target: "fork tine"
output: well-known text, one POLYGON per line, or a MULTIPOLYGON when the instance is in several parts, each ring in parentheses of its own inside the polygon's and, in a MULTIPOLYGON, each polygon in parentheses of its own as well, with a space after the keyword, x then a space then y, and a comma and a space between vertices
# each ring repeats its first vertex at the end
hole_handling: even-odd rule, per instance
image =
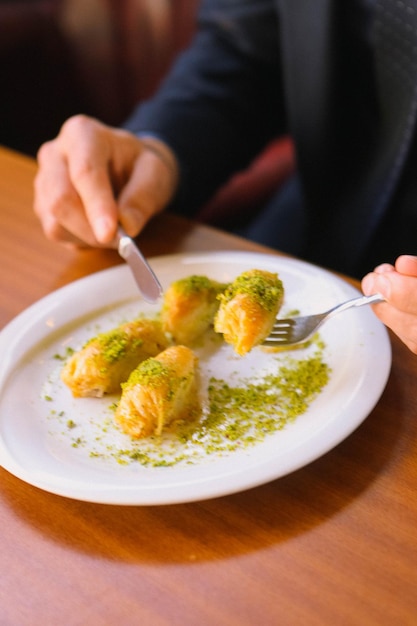
POLYGON ((289 319, 277 319, 271 331, 269 336, 273 336, 283 334, 287 334, 292 329, 295 324, 294 319, 287 318, 289 319))
POLYGON ((362 296, 343 302, 324 312, 307 316, 293 318, 277 319, 268 337, 264 340, 263 345, 269 346, 284 345, 292 345, 298 343, 304 342, 312 336, 326 320, 338 313, 346 310, 352 307, 358 307, 369 304, 381 302, 385 299, 379 294, 375 294, 371 296, 362 296))
POLYGON ((291 339, 292 330, 295 324, 294 319, 288 318, 282 319, 277 319, 268 337, 264 340, 263 345, 270 346, 276 346, 279 344, 284 344, 290 343, 291 339))
POLYGON ((278 334, 274 335, 270 334, 262 343, 262 345, 266 346, 270 346, 285 345, 293 343, 290 338, 289 334, 286 332, 281 333, 283 334, 278 334))

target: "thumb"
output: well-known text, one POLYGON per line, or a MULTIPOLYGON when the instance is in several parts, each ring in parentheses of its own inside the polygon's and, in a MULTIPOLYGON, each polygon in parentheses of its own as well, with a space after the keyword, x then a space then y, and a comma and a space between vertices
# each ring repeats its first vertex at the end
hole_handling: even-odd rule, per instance
POLYGON ((410 255, 402 255, 397 258, 395 264, 395 268, 400 274, 417 277, 417 257, 410 255))

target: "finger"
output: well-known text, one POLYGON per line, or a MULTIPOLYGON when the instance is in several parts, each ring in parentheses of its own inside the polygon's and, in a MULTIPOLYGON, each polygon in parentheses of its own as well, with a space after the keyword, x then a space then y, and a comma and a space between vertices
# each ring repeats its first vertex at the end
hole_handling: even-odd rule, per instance
POLYGON ((104 125, 83 116, 77 116, 67 121, 62 130, 62 148, 67 157, 67 164, 70 180, 79 197, 84 208, 85 216, 97 242, 104 244, 111 242, 114 238, 117 226, 118 212, 113 190, 110 172, 111 147, 108 135, 109 131, 104 125))
MULTIPOLYGON (((400 311, 406 313, 417 316, 417 277, 413 276, 406 276, 395 271, 379 274, 374 272, 366 276, 362 282, 362 289, 367 296, 373 293, 380 293, 388 303, 400 311)), ((382 310, 383 304, 377 306, 382 310)))
POLYGON ((127 232, 133 235, 138 233, 152 216, 163 210, 172 198, 175 192, 177 181, 172 172, 160 158, 152 152, 145 150, 137 158, 129 180, 123 189, 118 199, 120 219, 127 232))
POLYGON ((375 272, 379 274, 387 273, 388 272, 395 271, 395 267, 391 264, 387 263, 383 263, 375 268, 374 271, 375 272))
POLYGON ((409 255, 401 255, 396 261, 395 268, 400 274, 404 274, 410 276, 417 276, 417 257, 409 255))
POLYGON ((50 239, 64 241, 74 241, 73 233, 63 225, 62 218, 67 214, 74 214, 82 209, 79 198, 70 181, 65 163, 57 147, 56 142, 51 142, 42 146, 38 153, 38 162, 40 166, 34 181, 34 210, 40 220, 46 236, 50 239))
POLYGON ((417 316, 413 314, 404 313, 388 304, 378 305, 378 311, 377 313, 379 320, 392 330, 408 347, 413 353, 417 353, 417 316))
POLYGON ((362 282, 362 288, 366 296, 378 292, 384 296, 387 302, 378 304, 372 306, 380 321, 390 328, 413 353, 417 353, 417 302, 411 302, 409 289, 416 289, 415 283, 417 278, 407 279, 414 281, 411 285, 400 280, 397 285, 397 278, 404 278, 395 271, 391 271, 380 275, 376 272, 371 273, 364 278, 362 282))
POLYGON ((51 240, 80 245, 86 245, 94 246, 98 243, 85 215, 83 204, 70 179, 66 163, 55 141, 42 147, 38 154, 38 160, 41 166, 35 179, 35 188, 34 209, 39 218, 46 237, 51 240))
POLYGON ((105 244, 110 242, 114 238, 117 225, 117 206, 110 183, 107 167, 96 167, 93 169, 83 167, 86 164, 80 164, 75 168, 71 168, 71 177, 79 195, 85 212, 85 216, 97 242, 105 244))

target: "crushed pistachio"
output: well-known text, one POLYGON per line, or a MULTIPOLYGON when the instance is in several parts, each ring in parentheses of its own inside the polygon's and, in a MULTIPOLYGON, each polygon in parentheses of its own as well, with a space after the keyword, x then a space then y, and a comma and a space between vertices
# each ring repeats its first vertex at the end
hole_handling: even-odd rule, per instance
POLYGON ((131 339, 122 328, 115 328, 115 329, 99 334, 95 337, 87 342, 84 347, 94 341, 100 345, 103 357, 108 363, 113 363, 119 360, 125 356, 128 349, 134 350, 138 348, 143 344, 143 340, 141 338, 131 339))
POLYGON ((137 462, 144 466, 153 467, 171 466, 182 462, 194 463, 211 454, 225 454, 250 447, 282 429, 288 424, 307 411, 310 404, 328 382, 330 369, 323 359, 319 349, 314 355, 305 359, 288 358, 284 363, 278 366, 276 372, 264 376, 257 382, 242 380, 236 385, 231 385, 223 380, 212 377, 209 384, 207 409, 200 420, 179 424, 172 436, 174 440, 173 447, 167 451, 161 445, 165 439, 151 438, 138 444, 132 441, 132 448, 114 451, 112 455, 123 464, 130 462, 137 462))
POLYGON ((227 287, 224 293, 220 293, 218 297, 224 304, 233 299, 238 294, 247 294, 254 298, 257 303, 263 308, 268 311, 273 310, 277 302, 283 297, 283 287, 282 283, 276 274, 269 273, 256 270, 251 270, 240 275, 227 287))
POLYGON ((72 446, 73 448, 77 448, 85 444, 85 441, 80 436, 73 441, 72 446))
MULTIPOLYGON (((327 384, 330 376, 330 369, 323 359, 324 344, 317 335, 311 342, 316 346, 316 351, 305 358, 297 358, 292 355, 277 357, 272 372, 256 377, 238 378, 238 372, 233 373, 227 381, 211 376, 207 391, 207 400, 202 411, 194 421, 185 420, 173 429, 163 435, 125 443, 119 446, 111 441, 105 445, 105 434, 109 430, 110 438, 114 429, 113 415, 118 403, 113 401, 108 407, 108 420, 100 423, 100 437, 96 437, 97 449, 91 449, 91 440, 83 436, 74 437, 78 432, 73 430, 78 424, 64 416, 63 410, 58 415, 61 425, 66 425, 66 437, 71 430, 71 445, 75 448, 88 446, 91 458, 112 459, 121 465, 137 463, 144 467, 167 467, 182 463, 197 463, 211 455, 225 455, 234 451, 249 448, 281 430, 308 410, 311 403, 327 384)), ((249 293, 266 309, 274 306, 283 293, 282 284, 277 275, 252 270, 239 276, 218 298, 228 300, 238 293, 249 293)), ((133 371, 125 385, 150 384, 156 380, 171 379, 167 365, 155 358, 148 358, 133 371)), ((98 334, 93 340, 102 342, 104 355, 109 363, 119 359, 133 343, 124 332, 118 328, 112 331, 98 334)), ((195 275, 182 280, 183 288, 192 290, 212 288, 214 282, 204 276, 195 275)), ((54 355, 62 361, 74 351, 68 347, 66 356, 54 355)), ((52 396, 44 395, 45 400, 52 401, 52 396)))
POLYGON ((209 387, 209 411, 207 417, 195 431, 189 434, 190 440, 197 442, 209 442, 209 451, 215 451, 226 440, 228 449, 230 440, 239 442, 239 446, 251 445, 257 441, 263 440, 265 436, 283 428, 286 424, 305 412, 311 402, 328 382, 329 368, 318 355, 305 360, 292 360, 289 365, 281 366, 276 373, 267 375, 259 382, 244 381, 240 386, 232 386, 224 381, 212 378, 209 387))
POLYGON ((218 292, 223 291, 226 285, 212 280, 206 276, 202 275, 193 275, 177 280, 173 284, 177 289, 181 291, 186 295, 198 292, 205 291, 213 291, 218 292))
POLYGON ((74 353, 74 349, 71 347, 66 347, 65 351, 66 352, 62 355, 58 353, 54 354, 53 358, 57 360, 64 361, 69 357, 73 355, 74 353))
POLYGON ((136 369, 132 371, 127 382, 122 384, 122 388, 139 384, 147 385, 155 383, 156 379, 167 378, 169 377, 169 370, 160 360, 151 357, 142 362, 136 369))

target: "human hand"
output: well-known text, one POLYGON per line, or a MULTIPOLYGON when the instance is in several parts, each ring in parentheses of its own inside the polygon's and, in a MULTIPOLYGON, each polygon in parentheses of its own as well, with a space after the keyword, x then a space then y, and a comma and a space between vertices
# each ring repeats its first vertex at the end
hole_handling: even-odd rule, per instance
POLYGON ((78 115, 66 121, 56 139, 42 145, 38 153, 39 168, 35 181, 35 192, 34 209, 41 222, 45 235, 50 239, 77 246, 111 246, 115 240, 118 221, 132 237, 138 234, 149 219, 164 208, 173 197, 178 183, 178 166, 172 151, 161 141, 151 138, 141 139, 126 131, 107 126, 90 117, 78 115))
POLYGON ((417 354, 417 256, 403 255, 396 260, 395 265, 385 264, 378 266, 375 270, 364 277, 362 281, 362 289, 366 296, 378 292, 385 298, 386 302, 378 304, 373 306, 375 313, 383 323, 394 331, 397 335, 413 353, 417 354))

